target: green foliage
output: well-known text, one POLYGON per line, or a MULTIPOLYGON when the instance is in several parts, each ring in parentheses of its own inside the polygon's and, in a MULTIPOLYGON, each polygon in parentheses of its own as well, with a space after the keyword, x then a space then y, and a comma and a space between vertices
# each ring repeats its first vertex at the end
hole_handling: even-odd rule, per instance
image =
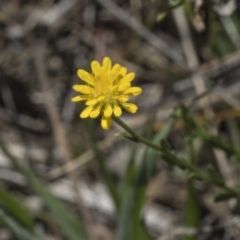
MULTIPOLYGON (((39 179, 28 169, 20 164, 20 161, 11 154, 7 149, 4 144, 0 138, 0 145, 3 152, 8 158, 11 162, 15 169, 21 173, 26 177, 28 183, 35 192, 44 199, 45 203, 53 214, 56 220, 61 227, 63 231, 70 240, 88 240, 89 238, 84 228, 77 219, 60 201, 55 198, 39 179)), ((3 213, 2 216, 6 216, 3 213)))
MULTIPOLYGON (((197 197, 197 193, 195 187, 194 189, 194 184, 193 179, 189 179, 187 183, 187 194, 186 213, 185 225, 188 227, 193 227, 197 228, 199 227, 200 217, 200 212, 197 197)), ((195 240, 196 238, 196 236, 185 236, 184 240, 195 240)))
POLYGON ((31 232, 27 230, 27 229, 22 226, 9 215, 1 209, 0 210, 0 217, 5 223, 12 231, 17 238, 17 239, 22 240, 42 240, 46 239, 39 235, 31 232))
MULTIPOLYGON (((148 240, 150 239, 149 235, 145 231, 142 224, 141 212, 143 205, 145 201, 145 194, 146 188, 154 169, 155 163, 159 156, 157 151, 148 147, 147 147, 144 152, 141 162, 139 166, 135 166, 135 173, 133 177, 131 177, 132 181, 129 181, 128 189, 125 190, 124 197, 121 206, 119 220, 119 226, 117 234, 117 240, 133 239, 148 240)), ((163 130, 158 133, 153 140, 153 143, 158 144, 167 138, 175 122, 173 117, 168 123, 163 130)), ((131 160, 131 163, 128 167, 127 172, 133 172, 133 164, 131 160)))
POLYGON ((168 14, 173 10, 179 7, 185 3, 185 0, 174 0, 176 1, 172 1, 172 2, 169 6, 159 13, 157 14, 156 21, 161 22, 167 15, 168 14))
MULTIPOLYGON (((157 133, 152 141, 139 136, 123 123, 119 120, 116 121, 128 132, 121 135, 134 142, 133 143, 124 176, 119 188, 114 182, 105 164, 104 157, 97 147, 96 140, 93 133, 89 130, 90 135, 92 139, 92 145, 99 163, 99 168, 108 188, 117 210, 116 215, 118 222, 118 226, 116 236, 117 240, 133 239, 146 240, 151 240, 143 224, 142 212, 145 201, 145 195, 147 186, 154 170, 156 161, 160 159, 172 166, 181 168, 188 171, 186 212, 186 226, 198 228, 200 218, 200 214, 197 197, 197 192, 194 186, 194 179, 216 185, 222 190, 213 197, 214 202, 223 201, 233 198, 237 198, 240 194, 240 189, 229 187, 212 165, 208 165, 205 172, 200 171, 196 165, 196 158, 201 146, 202 141, 207 141, 213 147, 217 147, 224 150, 230 157, 239 153, 237 148, 232 146, 221 138, 210 135, 205 128, 198 125, 190 114, 188 108, 182 105, 178 107, 163 129, 157 133), (175 123, 178 119, 184 120, 187 131, 187 139, 188 151, 187 158, 185 159, 172 152, 172 148, 166 139, 172 130, 175 123), (146 147, 139 165, 135 164, 136 146, 136 142, 146 145, 146 147)), ((7 149, 1 140, 0 145, 5 155, 8 157, 15 169, 25 176, 30 187, 40 196, 67 237, 72 240, 91 240, 80 222, 60 201, 55 198, 36 176, 25 167, 22 166, 19 162, 7 149)), ((33 227, 33 222, 30 215, 21 205, 18 201, 2 188, 0 188, 0 218, 12 231, 17 239, 33 239, 40 240, 44 238, 35 233, 33 227)), ((192 234, 191 236, 185 236, 184 240, 192 240, 197 238, 192 234)), ((233 141, 238 142, 238 138, 235 136, 233 141)))
POLYGON ((217 173, 213 166, 209 164, 207 167, 207 172, 209 179, 213 181, 214 182, 216 182, 220 185, 224 185, 224 181, 221 176, 217 173))
MULTIPOLYGON (((240 160, 240 135, 239 122, 235 119, 228 119, 227 124, 230 135, 230 142, 220 136, 211 134, 206 126, 200 126, 190 112, 193 106, 202 98, 207 96, 214 89, 214 83, 205 92, 193 99, 189 106, 179 104, 163 129, 157 133, 155 137, 151 136, 147 139, 139 135, 118 118, 112 119, 126 131, 117 135, 134 142, 127 157, 127 166, 122 180, 117 185, 106 165, 105 157, 97 145, 98 140, 94 131, 94 121, 89 121, 85 137, 89 136, 101 176, 115 205, 117 225, 116 240, 152 240, 144 226, 142 214, 143 207, 146 201, 145 196, 147 187, 155 168, 156 161, 164 161, 172 167, 183 169, 187 176, 186 187, 187 196, 185 209, 185 226, 198 229, 201 216, 198 201, 198 190, 194 187, 195 180, 214 185, 221 190, 213 196, 213 202, 226 201, 233 198, 239 198, 240 192, 239 186, 229 187, 225 180, 217 170, 210 163, 203 171, 198 167, 196 160, 200 152, 194 145, 195 141, 206 143, 212 148, 220 149, 231 159, 235 160, 237 164, 240 160), (188 152, 184 158, 174 151, 167 140, 168 135, 172 132, 174 125, 178 120, 182 121, 186 130, 185 137, 188 152), (140 163, 136 165, 136 154, 138 144, 142 144, 145 149, 140 163)), ((218 14, 214 11, 212 3, 205 1, 203 6, 196 10, 194 6, 194 1, 177 0, 171 2, 166 8, 159 12, 154 20, 161 22, 176 8, 183 7, 190 23, 191 38, 196 46, 201 45, 205 46, 196 49, 202 61, 214 57, 223 57, 236 50, 218 14), (203 33, 205 37, 197 39, 202 33, 197 32, 193 23, 197 11, 207 29, 203 33), (205 50, 207 54, 203 54, 205 50)), ((22 166, 19 160, 11 154, 0 138, 0 147, 11 162, 14 168, 26 178, 28 186, 39 196, 50 211, 50 216, 58 225, 65 235, 66 239, 75 240, 90 240, 89 236, 80 220, 60 201, 54 197, 45 185, 27 168, 22 166)), ((0 186, 0 221, 11 230, 17 240, 40 240, 47 239, 47 236, 41 236, 35 231, 33 217, 23 206, 20 200, 0 186)), ((236 12, 230 17, 239 32, 240 29, 240 18, 236 12)), ((165 72, 169 71, 174 79, 179 75, 169 67, 165 72)), ((194 236, 184 236, 185 240, 198 239, 194 236)), ((78 150, 82 147, 77 146, 78 150)))
POLYGON ((218 193, 213 196, 213 201, 216 202, 224 201, 229 200, 229 199, 238 197, 238 194, 227 191, 222 191, 218 193))
MULTIPOLYGON (((20 202, 16 199, 3 188, 1 186, 0 191, 0 206, 4 211, 9 213, 19 224, 31 231, 33 230, 34 225, 30 215, 23 207, 20 202)), ((3 219, 0 218, 2 221, 3 219)))
POLYGON ((188 177, 189 179, 200 180, 198 181, 203 181, 202 177, 200 177, 202 176, 197 173, 193 172, 189 174, 188 177))

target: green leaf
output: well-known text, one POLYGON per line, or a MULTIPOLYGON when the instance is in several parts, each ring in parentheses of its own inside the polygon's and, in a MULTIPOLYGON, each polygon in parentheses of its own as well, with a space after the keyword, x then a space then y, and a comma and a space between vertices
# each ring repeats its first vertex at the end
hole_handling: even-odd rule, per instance
POLYGON ((141 224, 140 213, 144 200, 145 190, 144 186, 137 188, 133 186, 131 186, 124 196, 120 211, 119 220, 118 218, 119 225, 117 233, 117 240, 133 239, 144 240, 150 240, 150 238, 145 230, 141 224))
POLYGON ((185 0, 181 0, 183 1, 173 1, 170 6, 169 6, 162 11, 162 12, 157 14, 156 21, 160 22, 161 21, 166 17, 168 13, 175 9, 179 7, 183 4, 185 0))
POLYGON ((238 149, 240 145, 240 130, 239 125, 236 119, 230 119, 232 118, 228 119, 227 118, 227 123, 229 130, 232 142, 233 142, 233 145, 235 149, 238 149))
MULTIPOLYGON (((199 226, 200 218, 200 212, 198 200, 197 196, 197 192, 194 186, 194 181, 190 177, 187 181, 187 198, 185 214, 185 226, 188 227, 196 228, 196 230, 199 226)), ((197 156, 200 148, 196 148, 196 146, 194 143, 194 138, 193 138, 189 136, 187 139, 187 148, 188 162, 195 167, 197 156)), ((196 240, 197 237, 194 235, 191 236, 187 235, 184 238, 184 240, 196 240)), ((196 173, 192 173, 192 176, 199 177, 200 175, 196 173)))
POLYGON ((239 196, 235 193, 225 191, 221 191, 223 192, 220 192, 215 195, 214 194, 213 201, 216 202, 217 202, 229 200, 229 199, 238 197, 239 196))
POLYGON ((165 12, 161 12, 163 13, 158 13, 156 17, 156 21, 159 22, 160 22, 165 19, 165 18, 167 15, 167 13, 165 12))
MULTIPOLYGON (((118 221, 119 225, 117 232, 117 240, 135 239, 140 240, 149 240, 151 239, 146 231, 142 225, 141 216, 141 212, 145 199, 146 187, 153 172, 155 165, 156 160, 159 156, 159 154, 156 150, 146 147, 145 151, 140 164, 136 170, 135 175, 129 188, 125 190, 124 195, 123 202, 121 203, 120 214, 118 221)), ((166 125, 155 137, 153 140, 153 143, 157 144, 167 137, 172 129, 176 120, 174 118, 170 118, 169 122, 166 125)))
MULTIPOLYGON (((197 196, 196 189, 195 189, 193 184, 193 180, 189 179, 187 182, 187 195, 186 214, 186 227, 189 227, 198 228, 200 220, 200 211, 197 196)), ((188 235, 184 237, 184 240, 195 240, 197 239, 195 235, 191 236, 188 235)))
POLYGON ((53 214, 56 220, 59 224, 69 240, 90 240, 84 228, 80 223, 76 217, 56 198, 52 194, 38 178, 27 168, 21 165, 19 160, 12 155, 7 149, 4 144, 0 137, 0 146, 3 152, 8 158, 11 162, 15 169, 24 175, 27 179, 28 184, 31 186, 34 191, 44 199, 45 203, 53 214))
POLYGON ((32 220, 29 214, 24 208, 19 201, 18 201, 10 194, 4 189, 0 187, 0 204, 1 208, 5 210, 7 212, 20 224, 30 230, 33 230, 34 225, 32 220))
POLYGON ((125 197, 124 194, 130 186, 133 180, 136 170, 136 166, 134 160, 135 160, 135 156, 137 148, 136 149, 136 144, 133 144, 131 150, 130 158, 129 158, 128 162, 123 179, 122 183, 120 187, 120 188, 122 195, 123 199, 125 197))
MULTIPOLYGON (((140 170, 144 172, 139 174, 139 178, 143 177, 141 176, 145 174, 146 174, 146 178, 149 179, 152 173, 153 169, 155 165, 155 161, 158 157, 159 156, 159 152, 151 148, 147 147, 143 155, 142 166, 142 167, 140 170), (145 160, 148 159, 150 160, 145 160)), ((166 139, 170 133, 176 121, 176 119, 174 118, 170 118, 169 120, 161 131, 158 133, 157 134, 153 140, 153 143, 158 144, 161 142, 163 142, 163 139, 166 139)), ((165 142, 167 142, 166 140, 165 142)))
POLYGON ((219 183, 220 184, 224 185, 225 183, 221 176, 218 174, 211 164, 208 164, 207 169, 208 176, 214 181, 219 183))
POLYGON ((226 141, 222 139, 217 136, 213 136, 208 133, 204 128, 197 126, 195 130, 196 134, 204 140, 208 142, 212 146, 221 149, 225 152, 230 156, 232 157, 232 156, 236 157, 236 160, 240 161, 240 152, 238 148, 235 148, 226 141))
POLYGON ((163 150, 167 151, 171 151, 172 149, 171 145, 170 144, 166 139, 162 139, 160 142, 160 146, 161 146, 163 150))
POLYGON ((12 231, 16 237, 20 240, 43 240, 47 238, 43 238, 43 237, 36 234, 34 234, 30 232, 25 229, 14 220, 14 219, 1 209, 0 210, 0 217, 5 223, 12 231))
POLYGON ((202 177, 198 174, 193 172, 189 174, 188 177, 189 179, 200 180, 198 181, 203 181, 202 177))

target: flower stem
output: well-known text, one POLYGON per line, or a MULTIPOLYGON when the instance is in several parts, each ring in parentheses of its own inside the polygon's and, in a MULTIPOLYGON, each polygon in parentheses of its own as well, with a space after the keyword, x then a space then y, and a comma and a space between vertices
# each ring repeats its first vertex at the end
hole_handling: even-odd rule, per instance
POLYGON ((224 183, 221 183, 212 179, 207 175, 198 170, 196 167, 184 159, 178 157, 173 154, 160 146, 159 146, 144 138, 135 133, 132 129, 119 118, 113 117, 113 120, 130 134, 136 142, 140 142, 151 148, 152 148, 158 151, 161 158, 166 162, 171 163, 177 166, 182 168, 187 169, 191 172, 192 172, 199 176, 200 179, 206 182, 212 183, 229 192, 235 194, 240 195, 240 189, 237 189, 229 187, 224 183))
POLYGON ((160 146, 156 145, 147 139, 144 138, 135 133, 132 129, 119 118, 113 117, 113 120, 120 126, 124 129, 138 142, 140 142, 158 151, 162 151, 162 148, 160 146))

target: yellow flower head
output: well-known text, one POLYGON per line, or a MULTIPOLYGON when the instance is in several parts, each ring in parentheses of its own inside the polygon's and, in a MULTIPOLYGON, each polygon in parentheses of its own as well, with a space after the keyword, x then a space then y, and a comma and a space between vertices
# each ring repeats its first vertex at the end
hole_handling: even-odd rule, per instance
POLYGON ((137 110, 137 106, 134 104, 128 102, 130 96, 136 96, 142 93, 142 89, 138 87, 131 87, 131 83, 135 76, 134 72, 127 73, 127 69, 118 64, 113 65, 109 57, 104 57, 102 67, 98 61, 92 61, 91 66, 92 72, 91 74, 81 69, 77 70, 78 77, 82 79, 86 84, 84 85, 74 85, 73 89, 82 94, 73 98, 72 97, 72 102, 82 101, 86 101, 86 108, 81 112, 80 117, 83 118, 88 118, 86 117, 94 118, 98 117, 101 113, 102 117, 101 122, 101 126, 105 129, 109 129, 111 126, 111 117, 113 114, 117 117, 121 116, 122 112, 122 108, 126 109, 129 113, 135 113, 137 110))

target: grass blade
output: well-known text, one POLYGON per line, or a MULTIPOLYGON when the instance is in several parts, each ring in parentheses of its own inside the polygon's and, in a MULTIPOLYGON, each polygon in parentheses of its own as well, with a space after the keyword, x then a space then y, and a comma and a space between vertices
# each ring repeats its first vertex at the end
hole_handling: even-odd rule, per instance
MULTIPOLYGON (((136 172, 132 182, 127 191, 123 193, 124 197, 121 206, 119 220, 119 227, 117 233, 117 240, 135 239, 142 240, 150 240, 149 236, 143 227, 141 221, 141 210, 145 199, 145 195, 146 187, 151 176, 155 165, 155 162, 158 157, 158 153, 156 150, 146 147, 140 166, 136 170, 136 172)), ((166 125, 155 137, 153 142, 159 145, 161 140, 166 138, 169 134, 173 127, 175 122, 175 118, 171 118, 166 125)))
POLYGON ((1 209, 0 210, 0 217, 4 222, 12 231, 16 237, 20 240, 44 240, 44 239, 46 240, 46 238, 41 237, 30 232, 25 229, 20 225, 12 218, 6 213, 1 209))
POLYGON ((18 201, 10 194, 3 188, 0 187, 0 203, 1 209, 3 209, 8 212, 11 216, 13 216, 16 221, 21 225, 31 231, 33 230, 34 225, 32 220, 30 216, 26 210, 22 206, 20 202, 18 201))
POLYGON ((43 198, 46 204, 53 214, 56 220, 62 228, 63 232, 65 233, 69 240, 90 240, 85 230, 74 215, 70 213, 69 209, 66 208, 58 199, 53 196, 50 192, 44 185, 30 170, 23 166, 19 163, 20 161, 11 154, 5 146, 5 145, 0 137, 0 146, 3 152, 8 158, 11 162, 15 169, 24 175, 27 179, 29 184, 35 192, 43 198))

